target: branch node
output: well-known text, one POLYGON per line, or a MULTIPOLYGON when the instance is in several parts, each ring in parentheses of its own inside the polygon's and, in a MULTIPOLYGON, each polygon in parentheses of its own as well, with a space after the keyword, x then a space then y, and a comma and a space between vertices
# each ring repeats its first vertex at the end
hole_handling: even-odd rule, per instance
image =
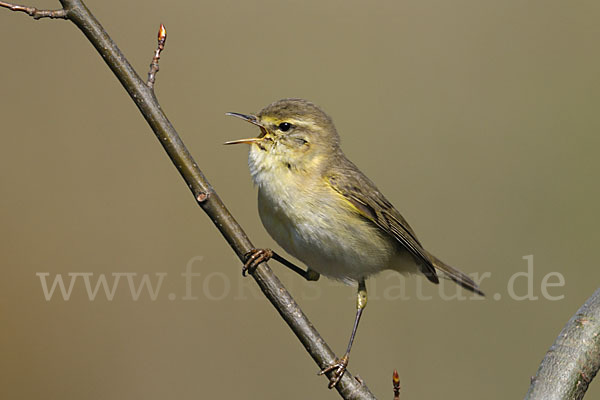
POLYGON ((209 196, 208 193, 202 192, 200 192, 196 197, 196 199, 198 203, 202 203, 206 201, 207 200, 209 196))
POLYGON ((59 19, 67 19, 67 14, 66 10, 62 9, 58 10, 40 10, 34 7, 30 7, 3 2, 0 2, 0 7, 6 8, 12 11, 23 12, 27 14, 37 20, 44 18, 59 19))
POLYGON ((158 35, 158 45, 151 63, 150 65, 150 69, 148 73, 147 86, 151 89, 153 89, 157 72, 159 71, 159 66, 160 54, 164 49, 166 41, 167 35, 165 26, 162 23, 159 28, 158 35))

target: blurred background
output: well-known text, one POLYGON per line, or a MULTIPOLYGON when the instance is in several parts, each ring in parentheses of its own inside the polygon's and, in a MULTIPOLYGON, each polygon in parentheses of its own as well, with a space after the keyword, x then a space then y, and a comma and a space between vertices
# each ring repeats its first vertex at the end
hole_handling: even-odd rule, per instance
MULTIPOLYGON (((255 135, 253 127, 223 114, 228 111, 251 113, 282 97, 302 97, 321 105, 335 120, 345 152, 378 186, 405 216, 428 249, 452 265, 480 276, 487 299, 474 301, 448 283, 438 288, 414 277, 403 280, 389 272, 368 281, 370 300, 352 352, 349 370, 361 376, 379 399, 392 398, 392 370, 399 369, 403 399, 494 399, 523 398, 543 356, 569 318, 598 286, 599 191, 600 67, 600 4, 596 1, 376 1, 261 1, 163 2, 148 0, 120 2, 87 1, 88 5, 144 79, 156 44, 156 32, 161 21, 169 32, 155 88, 159 101, 205 174, 256 245, 279 249, 261 226, 256 209, 256 194, 247 171, 247 148, 221 146, 224 141, 255 135)), ((131 100, 87 40, 69 21, 35 20, 1 8, 0 187, 0 397, 31 399, 156 399, 237 398, 336 399, 311 359, 250 278, 241 278, 239 261, 194 199, 131 100), (111 286, 121 273, 110 301, 102 289, 90 300, 83 275, 93 288, 101 275, 111 286), (66 301, 57 286, 49 293, 57 273, 72 290, 66 301), (145 273, 155 292, 153 297, 144 286, 135 298, 145 273), (186 269, 198 275, 185 280, 186 269)), ((274 263, 270 263, 325 339, 340 356, 344 352, 355 311, 355 289, 330 281, 306 282, 274 263)), ((58 1, 31 1, 32 7, 57 8, 58 1)), ((590 399, 600 397, 597 382, 587 392, 590 399)))

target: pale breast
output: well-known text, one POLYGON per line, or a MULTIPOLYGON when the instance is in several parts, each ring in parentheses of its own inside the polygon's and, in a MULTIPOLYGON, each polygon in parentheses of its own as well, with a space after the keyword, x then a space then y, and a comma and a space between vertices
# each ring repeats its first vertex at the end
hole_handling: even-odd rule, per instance
POLYGON ((337 193, 332 190, 322 181, 307 181, 299 182, 293 173, 286 179, 265 180, 260 183, 258 197, 259 213, 264 226, 277 243, 289 253, 303 262, 311 269, 329 277, 350 283, 382 270, 391 268, 398 249, 391 239, 381 234, 377 228, 354 212, 337 193))

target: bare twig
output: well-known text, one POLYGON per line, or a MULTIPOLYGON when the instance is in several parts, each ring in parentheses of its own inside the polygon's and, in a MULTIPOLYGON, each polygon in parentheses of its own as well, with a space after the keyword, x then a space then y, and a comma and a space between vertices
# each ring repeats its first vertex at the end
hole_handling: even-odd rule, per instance
POLYGON ((148 73, 147 85, 150 89, 154 88, 155 79, 156 75, 159 70, 159 65, 160 55, 165 46, 166 41, 167 37, 167 33, 165 28, 162 23, 159 28, 158 37, 158 45, 151 63, 150 65, 150 69, 148 73))
POLYGON ((564 327, 542 361, 535 377, 532 378, 530 388, 524 400, 578 400, 583 398, 590 383, 600 368, 600 289, 598 289, 575 314, 564 327))
POLYGON ((400 398, 400 379, 397 370, 394 370, 393 375, 393 381, 392 379, 394 394, 394 400, 399 400, 400 398))
POLYGON ((56 10, 40 10, 34 7, 29 7, 20 5, 16 5, 0 1, 0 7, 3 7, 12 10, 12 11, 23 12, 27 14, 37 20, 42 18, 61 19, 67 19, 67 14, 64 9, 56 10))
MULTIPOLYGON (((64 13, 84 34, 96 49, 121 83, 141 112, 164 148, 167 154, 182 176, 199 205, 207 214, 243 263, 245 253, 255 248, 240 226, 227 209, 199 168, 161 108, 153 92, 139 76, 119 49, 93 15, 80 0, 60 0, 64 10, 58 14, 64 13)), ((264 294, 276 309, 321 369, 332 364, 336 360, 336 356, 319 334, 297 304, 266 263, 261 263, 252 275, 264 294)), ((358 381, 347 371, 335 388, 344 399, 376 399, 365 385, 358 381)))

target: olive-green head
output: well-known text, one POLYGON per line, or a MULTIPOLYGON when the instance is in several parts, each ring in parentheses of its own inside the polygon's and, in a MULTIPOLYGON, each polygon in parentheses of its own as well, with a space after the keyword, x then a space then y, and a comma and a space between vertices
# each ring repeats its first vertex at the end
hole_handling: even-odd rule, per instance
POLYGON ((251 145, 250 154, 251 168, 253 162, 258 169, 271 169, 283 166, 289 169, 304 170, 316 167, 328 158, 327 155, 335 154, 339 149, 339 137, 331 118, 316 105, 308 101, 300 99, 283 99, 268 105, 255 115, 250 115, 235 113, 226 113, 229 115, 241 118, 259 127, 261 132, 257 137, 232 141, 225 144, 232 144, 247 143, 251 145))

